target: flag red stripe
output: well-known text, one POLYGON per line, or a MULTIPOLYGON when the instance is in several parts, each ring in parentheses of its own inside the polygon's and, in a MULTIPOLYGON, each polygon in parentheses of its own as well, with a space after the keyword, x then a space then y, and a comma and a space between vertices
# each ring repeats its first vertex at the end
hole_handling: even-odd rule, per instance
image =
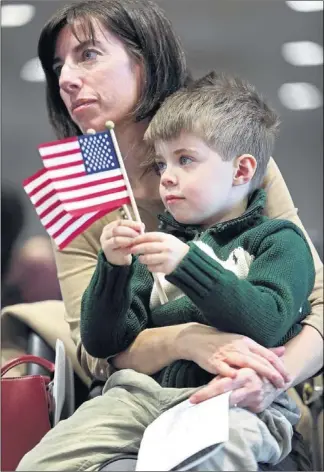
POLYGON ((35 180, 46 173, 47 173, 46 169, 41 169, 38 171, 30 177, 23 180, 23 187, 26 187, 27 185, 35 180))
POLYGON ((87 175, 85 171, 83 171, 74 174, 60 177, 51 178, 52 182, 55 182, 67 180, 71 180, 78 177, 83 177, 87 175))
POLYGON ((41 190, 50 184, 51 182, 48 178, 46 181, 42 183, 37 187, 28 193, 29 197, 31 197, 33 196, 41 190))
POLYGON ((103 211, 98 214, 97 212, 92 218, 88 220, 81 226, 77 229, 63 241, 58 246, 61 251, 63 249, 80 234, 83 232, 96 221, 100 219, 108 212, 104 211, 103 211))
POLYGON ((74 137, 65 138, 63 139, 49 142, 43 143, 38 146, 38 150, 40 150, 43 148, 51 147, 51 146, 64 144, 66 143, 78 141, 78 137, 74 137))
POLYGON ((49 192, 49 193, 45 195, 38 201, 36 205, 37 207, 41 205, 53 196, 56 195, 56 192, 53 188, 53 190, 49 192))
POLYGON ((73 154, 79 153, 81 152, 80 148, 78 149, 74 149, 66 151, 64 151, 57 153, 50 154, 42 157, 43 160, 48 160, 53 158, 64 157, 73 154))
MULTIPOLYGON (((50 207, 43 211, 39 216, 39 218, 43 219, 44 218, 50 213, 57 208, 61 204, 60 200, 55 201, 50 207)), ((38 204, 38 202, 36 205, 37 208, 38 204)))
MULTIPOLYGON (((102 204, 103 203, 91 206, 87 206, 86 210, 90 213, 96 211, 98 211, 105 210, 106 214, 120 207, 125 204, 131 204, 130 199, 127 195, 127 197, 102 204)), ((74 216, 80 216, 84 214, 86 214, 85 213, 84 209, 78 209, 74 210, 69 210, 69 214, 73 215, 74 216)))
MULTIPOLYGON (((55 224, 67 214, 65 211, 66 210, 62 210, 57 216, 52 219, 45 225, 46 229, 49 229, 51 227, 55 224)), ((71 224, 71 221, 74 221, 74 219, 71 220, 70 219, 68 223, 71 224)))
MULTIPOLYGON (((124 183, 120 187, 112 188, 114 189, 104 190, 99 192, 95 192, 90 195, 85 195, 78 197, 68 198, 63 200, 64 204, 70 203, 73 202, 79 202, 85 200, 102 196, 106 196, 110 194, 116 193, 122 191, 127 190, 127 189, 124 183)), ((88 208, 88 207, 89 206, 85 207, 88 208)))
POLYGON ((124 180, 122 175, 118 175, 120 176, 116 176, 104 179, 99 180, 76 185, 68 187, 62 188, 61 187, 60 192, 64 192, 82 189, 85 188, 99 185, 104 184, 108 184, 119 180, 123 181, 124 180))
MULTIPOLYGON (((68 168, 82 164, 83 166, 84 164, 82 159, 80 159, 80 160, 72 162, 70 162, 54 166, 49 167, 51 168, 46 168, 50 171, 56 170, 60 170, 68 168)), ((85 172, 84 175, 86 175, 85 172)), ((73 176, 75 175, 73 174, 72 174, 73 176)))
POLYGON ((74 219, 71 219, 61 226, 61 227, 57 232, 52 235, 52 237, 55 241, 55 237, 56 238, 69 227, 78 219, 76 218, 72 218, 74 219))

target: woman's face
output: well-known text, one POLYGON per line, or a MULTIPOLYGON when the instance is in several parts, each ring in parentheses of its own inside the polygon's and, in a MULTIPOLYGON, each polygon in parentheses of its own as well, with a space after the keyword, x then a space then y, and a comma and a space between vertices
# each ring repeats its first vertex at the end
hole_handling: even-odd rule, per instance
POLYGON ((81 27, 76 25, 77 40, 68 24, 59 33, 56 44, 53 68, 58 77, 61 97, 72 119, 84 133, 90 128, 96 131, 104 131, 106 120, 111 120, 117 125, 124 121, 129 119, 129 114, 132 113, 140 97, 141 88, 142 66, 129 55, 123 43, 118 38, 108 31, 99 23, 94 22, 95 40, 94 44, 85 37, 81 27))

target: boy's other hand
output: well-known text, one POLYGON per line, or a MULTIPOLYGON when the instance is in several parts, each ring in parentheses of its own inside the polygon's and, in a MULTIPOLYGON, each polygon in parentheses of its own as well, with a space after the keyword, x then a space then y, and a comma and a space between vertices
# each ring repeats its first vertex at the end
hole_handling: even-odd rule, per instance
POLYGON ((148 270, 152 272, 159 272, 167 275, 174 271, 183 258, 189 250, 189 246, 170 234, 159 232, 150 232, 136 237, 133 243, 131 254, 139 254, 139 261, 147 266, 148 270))
POLYGON ((126 220, 117 220, 105 226, 102 232, 100 239, 101 247, 105 255, 108 262, 114 265, 131 265, 132 260, 131 251, 132 244, 135 238, 144 231, 144 224, 136 221, 126 220))

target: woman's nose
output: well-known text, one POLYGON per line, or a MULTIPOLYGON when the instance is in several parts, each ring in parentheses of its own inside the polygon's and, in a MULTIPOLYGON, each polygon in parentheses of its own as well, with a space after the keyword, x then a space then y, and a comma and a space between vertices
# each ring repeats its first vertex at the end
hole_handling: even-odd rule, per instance
POLYGON ((82 81, 81 77, 80 72, 77 67, 72 67, 67 64, 64 64, 61 69, 59 80, 59 87, 67 93, 72 93, 77 90, 82 86, 82 81))

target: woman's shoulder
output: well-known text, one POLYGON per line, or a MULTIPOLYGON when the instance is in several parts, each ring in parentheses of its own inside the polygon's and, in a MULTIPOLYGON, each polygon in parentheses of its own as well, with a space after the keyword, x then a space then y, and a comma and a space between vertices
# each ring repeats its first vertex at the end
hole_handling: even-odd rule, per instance
POLYGON ((291 220, 300 227, 300 221, 297 215, 297 210, 294 205, 293 201, 284 179, 278 167, 273 158, 270 159, 265 176, 261 187, 266 191, 267 197, 264 213, 271 218, 279 218, 291 220))

